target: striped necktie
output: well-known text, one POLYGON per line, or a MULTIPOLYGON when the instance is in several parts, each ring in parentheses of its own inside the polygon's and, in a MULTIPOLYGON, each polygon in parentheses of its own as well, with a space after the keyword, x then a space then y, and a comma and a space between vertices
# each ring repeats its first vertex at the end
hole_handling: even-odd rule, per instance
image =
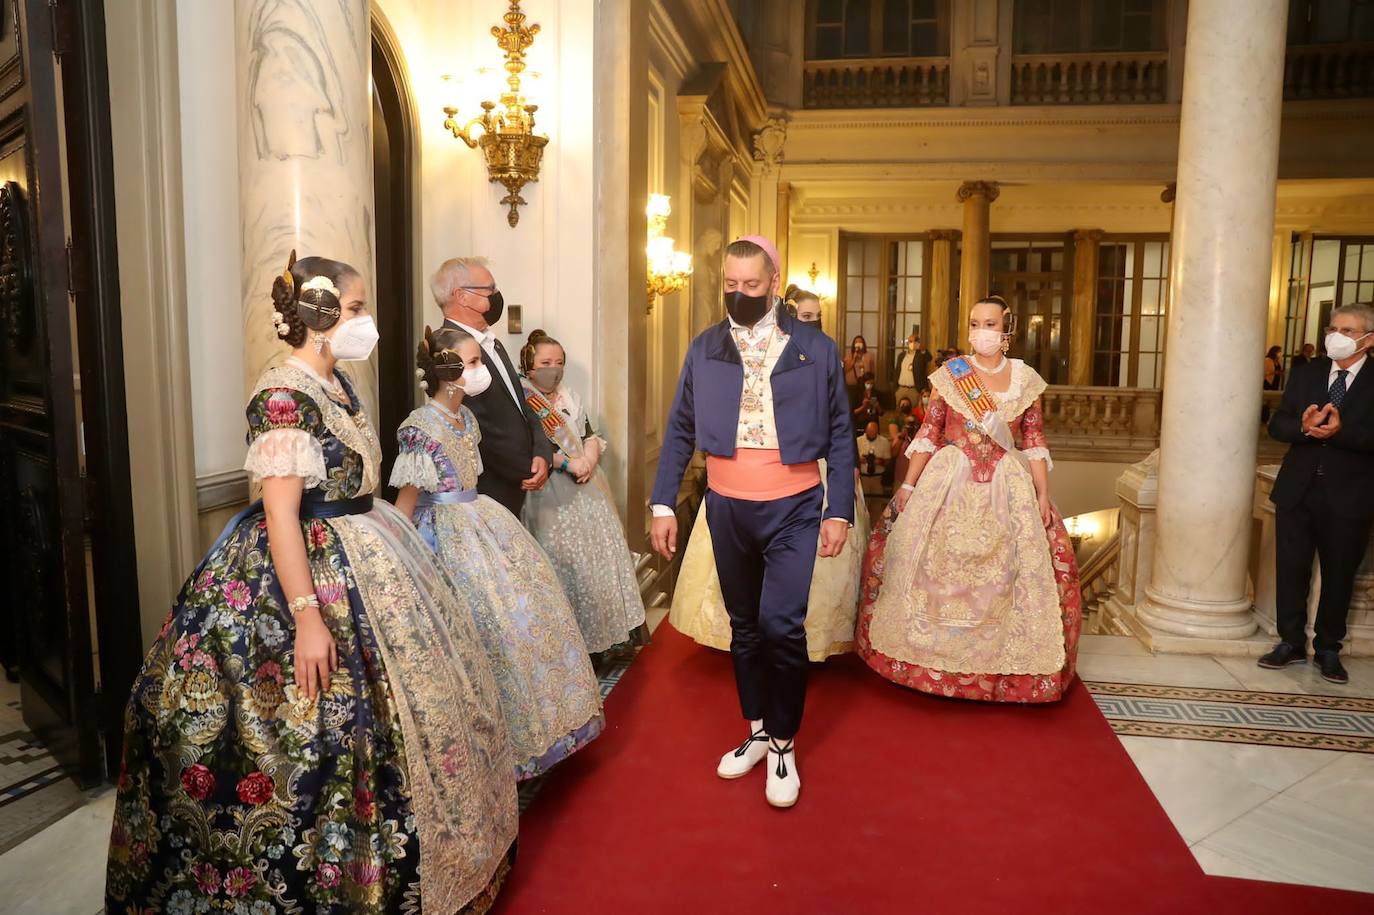
POLYGON ((1348 369, 1338 369, 1336 379, 1330 386, 1328 390, 1328 396, 1330 404, 1339 410, 1342 406, 1344 398, 1347 392, 1346 376, 1350 373, 1348 369))

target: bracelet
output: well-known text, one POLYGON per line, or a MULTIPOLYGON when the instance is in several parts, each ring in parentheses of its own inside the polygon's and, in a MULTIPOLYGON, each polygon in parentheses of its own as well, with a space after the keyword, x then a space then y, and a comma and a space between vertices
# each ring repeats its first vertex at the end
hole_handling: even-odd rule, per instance
POLYGON ((914 484, 903 482, 900 488, 909 492, 914 492, 915 488, 914 484))
POLYGON ((569 459, 565 457, 562 462, 560 466, 560 471, 565 473, 568 471, 569 463, 569 459))
POLYGON ((303 612, 308 608, 319 609, 320 605, 317 595, 313 594, 298 597, 290 601, 289 606, 293 616, 297 615, 303 612))

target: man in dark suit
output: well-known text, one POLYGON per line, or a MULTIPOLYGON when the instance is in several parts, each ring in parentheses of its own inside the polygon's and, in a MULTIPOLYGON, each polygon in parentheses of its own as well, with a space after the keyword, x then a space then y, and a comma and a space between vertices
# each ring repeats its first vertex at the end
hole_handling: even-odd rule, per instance
POLYGON ((483 467, 478 483, 479 492, 499 502, 519 519, 526 493, 541 489, 547 479, 552 458, 552 447, 538 419, 524 399, 521 381, 497 334, 491 328, 504 312, 503 300, 484 258, 468 257, 450 259, 440 266, 431 281, 431 290, 444 315, 445 326, 460 329, 475 337, 482 351, 482 359, 493 379, 485 392, 464 399, 476 418, 481 432, 479 451, 483 467))
POLYGON ((1282 641, 1258 661, 1261 667, 1275 669, 1306 662, 1306 626, 1308 595, 1314 553, 1321 565, 1321 590, 1314 628, 1313 651, 1325 680, 1345 684, 1349 679, 1339 657, 1355 575, 1366 550, 1374 513, 1374 368, 1367 366, 1367 355, 1374 342, 1374 306, 1348 305, 1333 310, 1325 341, 1327 356, 1296 366, 1268 430, 1274 439, 1291 443, 1270 496, 1276 507, 1277 626, 1282 641))

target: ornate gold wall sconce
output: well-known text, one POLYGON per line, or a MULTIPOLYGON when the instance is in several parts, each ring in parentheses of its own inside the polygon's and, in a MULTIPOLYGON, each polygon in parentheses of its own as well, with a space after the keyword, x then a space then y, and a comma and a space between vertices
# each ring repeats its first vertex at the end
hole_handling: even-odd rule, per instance
POLYGON ((685 286, 693 268, 691 253, 675 251, 673 239, 665 236, 668 218, 671 213, 671 201, 667 195, 651 194, 646 209, 648 220, 647 268, 647 310, 651 313, 655 300, 660 296, 676 292, 685 286))
POLYGON ((514 228, 519 222, 518 206, 528 203, 520 194, 525 184, 537 181, 544 149, 550 138, 533 133, 537 105, 528 103, 520 91, 522 72, 526 69, 525 53, 540 29, 539 25, 524 26, 525 15, 520 9, 519 0, 510 0, 509 9, 503 16, 507 27, 493 26, 491 31, 504 53, 508 89, 501 94, 499 103, 484 101, 480 103, 482 114, 461 125, 457 121, 458 107, 446 104, 444 127, 469 147, 482 150, 491 183, 501 183, 508 193, 500 202, 510 208, 506 220, 514 228))

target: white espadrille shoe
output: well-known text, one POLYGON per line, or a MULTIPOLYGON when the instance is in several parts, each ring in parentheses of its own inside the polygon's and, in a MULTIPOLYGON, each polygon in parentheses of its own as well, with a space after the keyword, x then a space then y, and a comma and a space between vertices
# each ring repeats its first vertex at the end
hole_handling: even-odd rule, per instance
POLYGON ((770 805, 780 808, 788 808, 796 804, 800 790, 800 781, 793 740, 782 741, 770 740, 767 747, 768 764, 766 791, 766 799, 770 805))
POLYGON ((751 721, 751 735, 737 748, 727 752, 721 757, 716 774, 723 779, 736 779, 745 775, 766 756, 769 739, 761 720, 751 721))

